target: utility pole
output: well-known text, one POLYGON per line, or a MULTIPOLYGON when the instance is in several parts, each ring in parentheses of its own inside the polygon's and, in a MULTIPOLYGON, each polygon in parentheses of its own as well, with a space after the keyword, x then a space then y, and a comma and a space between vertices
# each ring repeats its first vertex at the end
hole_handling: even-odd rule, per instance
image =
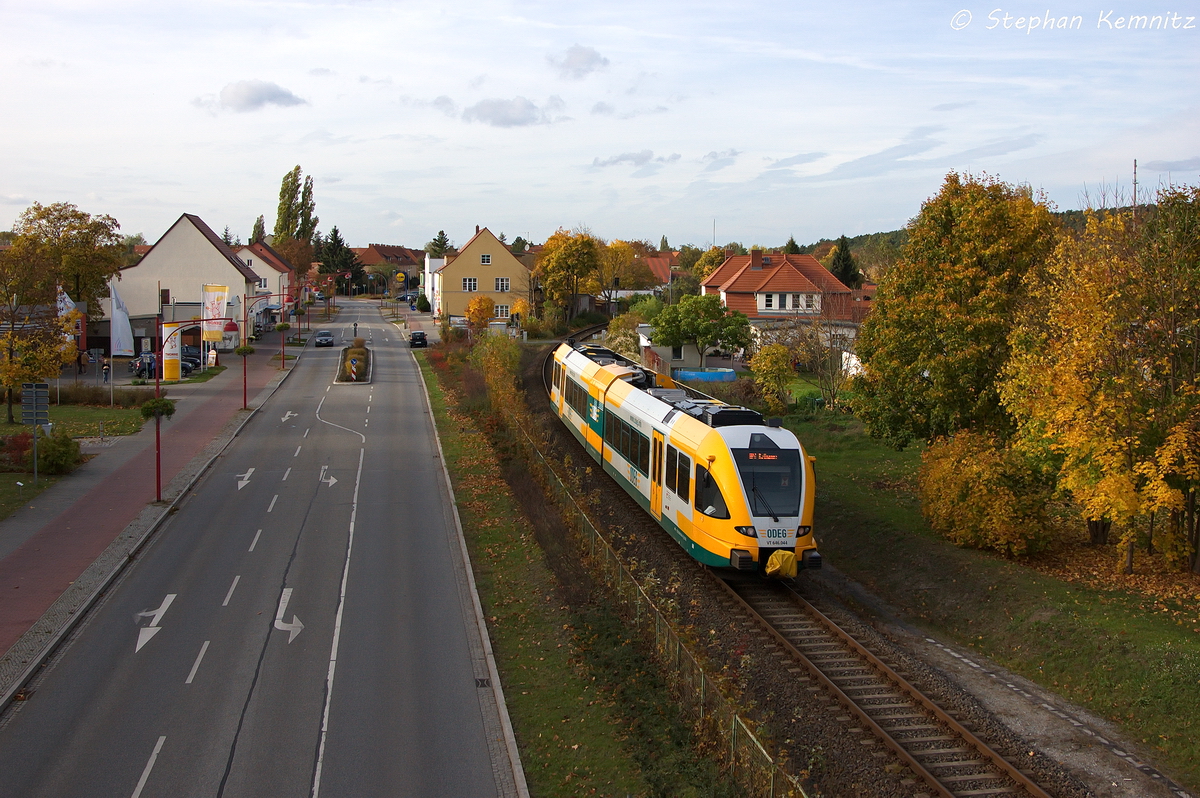
POLYGON ((1138 202, 1137 162, 1136 157, 1133 161, 1133 217, 1136 222, 1137 218, 1138 202))

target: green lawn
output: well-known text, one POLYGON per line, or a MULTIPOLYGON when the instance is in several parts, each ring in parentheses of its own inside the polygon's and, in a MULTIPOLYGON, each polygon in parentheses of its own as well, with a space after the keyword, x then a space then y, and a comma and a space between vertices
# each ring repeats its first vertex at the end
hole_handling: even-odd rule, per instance
POLYGON ((933 533, 924 522, 914 493, 919 447, 898 453, 867 437, 853 417, 821 413, 811 422, 787 420, 816 461, 817 496, 816 527, 819 543, 829 562, 901 610, 906 619, 962 646, 974 648, 1008 668, 1119 724, 1128 736, 1155 750, 1162 761, 1193 789, 1200 786, 1200 722, 1194 708, 1200 701, 1200 601, 1164 603, 1123 591, 1094 589, 1045 576, 1026 566, 985 553, 957 548, 933 533))
POLYGON ((101 435, 101 424, 103 424, 103 434, 107 436, 127 435, 135 433, 142 427, 143 419, 139 408, 102 407, 82 405, 62 405, 50 405, 50 421, 73 437, 88 437, 101 435))
POLYGON ((6 518, 19 507, 32 503, 39 494, 57 482, 61 477, 39 476, 37 489, 34 488, 32 474, 0 472, 0 521, 6 518), (18 481, 24 483, 23 487, 17 485, 18 481))

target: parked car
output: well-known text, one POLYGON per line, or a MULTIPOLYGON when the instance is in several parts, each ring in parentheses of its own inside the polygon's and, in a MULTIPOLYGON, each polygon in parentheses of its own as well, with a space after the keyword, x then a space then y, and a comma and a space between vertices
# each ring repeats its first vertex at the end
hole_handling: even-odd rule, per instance
POLYGON ((334 346, 334 334, 329 330, 319 330, 314 335, 314 345, 317 347, 330 347, 334 346))
MULTIPOLYGON (((130 369, 136 377, 143 379, 151 379, 155 377, 156 367, 156 355, 153 353, 143 353, 138 357, 130 362, 130 369)), ((181 359, 180 363, 181 377, 188 377, 192 373, 193 368, 192 364, 185 360, 181 359)))
POLYGON ((422 348, 428 345, 426 333, 422 331, 412 331, 409 337, 410 348, 422 348))

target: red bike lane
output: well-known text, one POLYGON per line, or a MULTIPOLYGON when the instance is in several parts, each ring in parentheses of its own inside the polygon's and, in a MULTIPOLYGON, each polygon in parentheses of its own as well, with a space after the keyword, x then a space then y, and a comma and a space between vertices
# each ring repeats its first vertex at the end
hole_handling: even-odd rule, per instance
MULTIPOLYGON (((67 507, 0 562, 0 652, 7 652, 22 636, 155 497, 155 453, 153 443, 99 482, 94 488, 67 507)), ((161 433, 162 482, 165 486, 219 433, 242 406, 243 381, 238 374, 192 411, 176 421, 163 421, 161 433)), ((249 371, 247 386, 253 397, 279 374, 263 363, 249 371)), ((229 375, 242 364, 236 363, 225 373, 229 375)))

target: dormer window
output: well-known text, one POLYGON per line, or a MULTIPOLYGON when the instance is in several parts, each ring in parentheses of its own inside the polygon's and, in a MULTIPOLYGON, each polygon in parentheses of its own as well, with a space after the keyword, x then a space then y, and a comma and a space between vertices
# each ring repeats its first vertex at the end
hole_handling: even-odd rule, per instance
POLYGON ((774 294, 770 293, 765 294, 764 307, 766 309, 773 309, 773 304, 774 294))

